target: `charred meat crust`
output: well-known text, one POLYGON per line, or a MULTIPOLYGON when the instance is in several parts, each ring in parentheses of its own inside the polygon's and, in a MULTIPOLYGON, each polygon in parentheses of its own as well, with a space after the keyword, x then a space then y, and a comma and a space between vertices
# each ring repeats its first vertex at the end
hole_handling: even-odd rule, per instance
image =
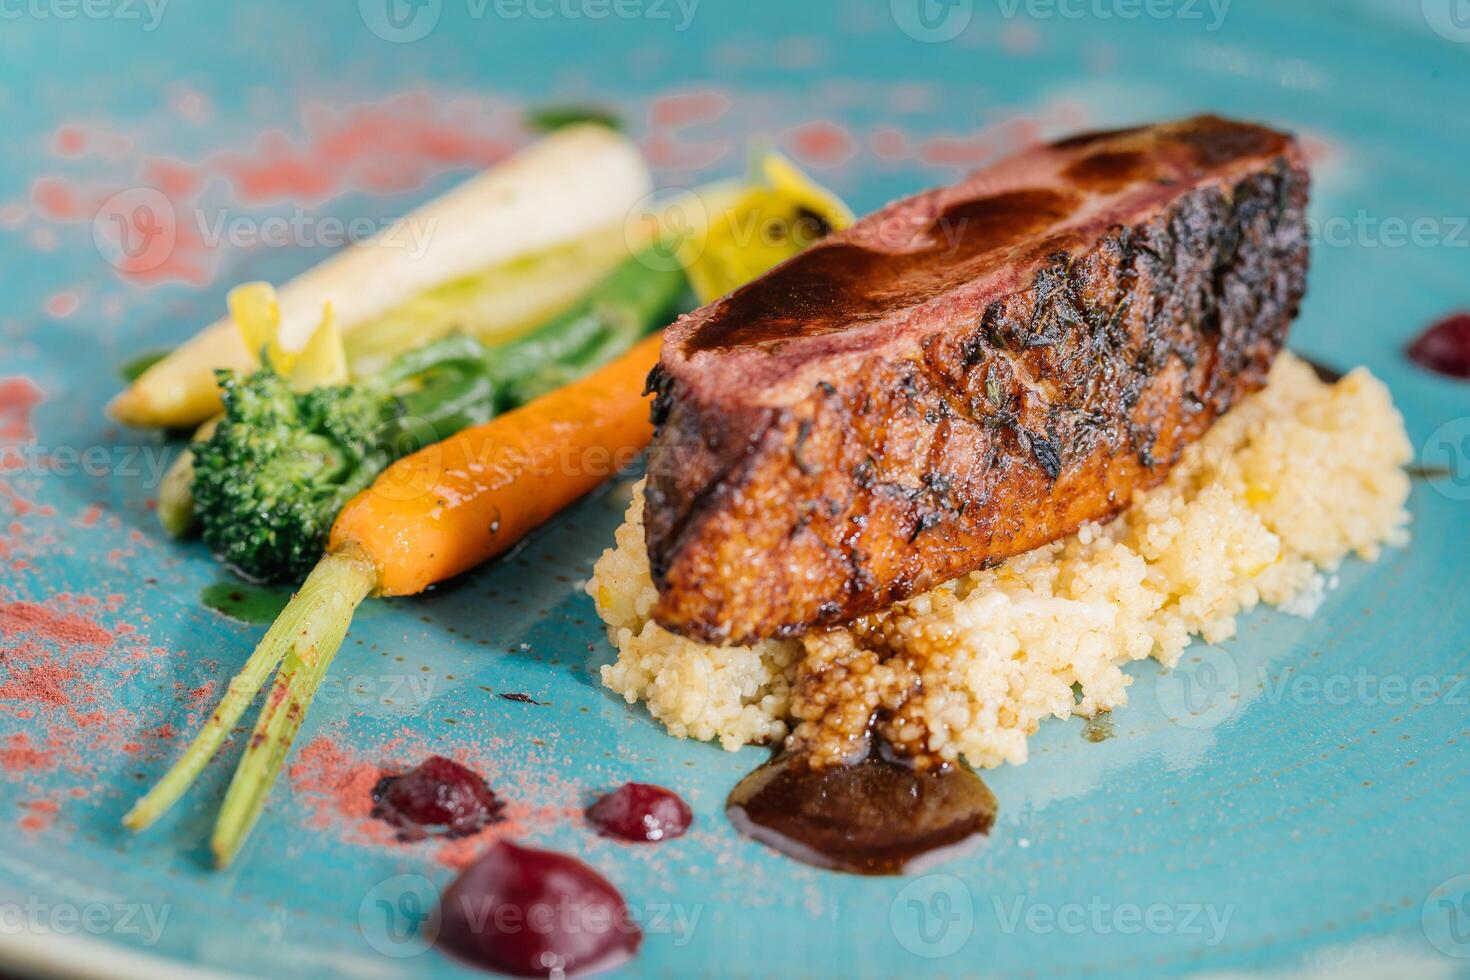
MULTIPOLYGON (((1068 245, 1027 258, 1019 289, 991 291, 975 308, 949 311, 943 322, 847 359, 804 357, 802 343, 774 343, 769 357, 799 358, 788 374, 805 379, 795 396, 773 398, 706 385, 689 354, 689 326, 651 378, 658 431, 650 454, 645 519, 660 625, 707 642, 744 643, 846 621, 969 571, 1038 546, 1121 510, 1136 490, 1161 482, 1181 452, 1241 397, 1261 387, 1303 295, 1307 260, 1305 218, 1308 178, 1290 141, 1278 136, 1278 149, 1242 167, 1231 146, 1214 141, 1197 155, 1201 167, 1231 166, 1227 180, 1200 180, 1157 206, 1144 207, 1084 239, 1042 235, 1034 246, 1068 245)), ((1113 189, 1139 179, 1138 143, 1147 129, 1071 140, 1069 153, 1091 152, 1087 180, 1113 189)), ((1253 133, 1230 133, 1240 150, 1260 152, 1253 133)))

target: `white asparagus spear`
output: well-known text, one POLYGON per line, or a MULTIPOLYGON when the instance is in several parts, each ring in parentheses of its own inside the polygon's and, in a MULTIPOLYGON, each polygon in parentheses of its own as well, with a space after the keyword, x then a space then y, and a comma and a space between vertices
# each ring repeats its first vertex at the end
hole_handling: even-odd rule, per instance
MULTIPOLYGON (((355 326, 383 314, 428 289, 551 249, 620 223, 652 187, 650 173, 633 141, 599 125, 579 125, 556 131, 507 160, 399 219, 372 239, 348 247, 288 282, 279 290, 282 344, 289 350, 303 343, 320 320, 324 304, 330 300, 345 338, 355 326)), ((233 323, 225 316, 147 370, 109 405, 109 413, 123 423, 148 427, 197 426, 218 412, 219 400, 213 372, 220 368, 249 370, 256 357, 247 351, 233 323)))

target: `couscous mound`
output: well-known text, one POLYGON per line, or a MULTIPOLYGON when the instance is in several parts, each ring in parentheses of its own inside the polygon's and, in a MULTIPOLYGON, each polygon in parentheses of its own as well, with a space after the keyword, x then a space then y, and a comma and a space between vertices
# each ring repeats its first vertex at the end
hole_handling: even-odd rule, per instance
POLYGON ((1384 544, 1401 545, 1407 537, 1410 445, 1386 387, 1361 367, 1333 385, 1321 382, 1305 362, 1283 353, 1265 390, 1243 401, 1188 450, 1163 485, 1138 495, 1122 516, 983 571, 976 572, 840 628, 743 647, 714 647, 674 635, 650 620, 655 598, 644 541, 640 484, 612 548, 601 556, 588 587, 619 656, 601 671, 603 682, 631 702, 640 701, 674 736, 719 740, 728 749, 788 737, 810 752, 835 759, 851 751, 877 709, 884 737, 921 760, 963 759, 983 768, 1027 760, 1027 738, 1045 716, 1091 715, 1126 703, 1125 663, 1151 656, 1171 667, 1196 634, 1213 643, 1234 635, 1236 615, 1262 601, 1309 613, 1329 571, 1351 553, 1372 561, 1384 544))

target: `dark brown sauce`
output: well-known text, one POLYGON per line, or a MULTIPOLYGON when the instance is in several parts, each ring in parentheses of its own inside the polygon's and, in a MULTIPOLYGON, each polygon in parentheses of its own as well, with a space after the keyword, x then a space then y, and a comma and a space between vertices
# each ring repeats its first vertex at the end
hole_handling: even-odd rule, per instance
POLYGON ((1074 193, 1031 188, 960 202, 940 213, 924 232, 905 242, 873 241, 874 248, 847 241, 816 245, 757 281, 732 293, 690 337, 689 352, 727 350, 837 332, 890 311, 898 304, 919 303, 976 278, 996 253, 1030 240, 1069 217, 1082 199, 1074 193))
POLYGON ((729 795, 726 813, 738 831, 792 858, 820 868, 869 875, 891 875, 918 872, 976 843, 992 828, 997 808, 996 799, 981 779, 962 765, 923 772, 876 751, 852 765, 812 768, 801 755, 781 755, 744 778, 729 795))

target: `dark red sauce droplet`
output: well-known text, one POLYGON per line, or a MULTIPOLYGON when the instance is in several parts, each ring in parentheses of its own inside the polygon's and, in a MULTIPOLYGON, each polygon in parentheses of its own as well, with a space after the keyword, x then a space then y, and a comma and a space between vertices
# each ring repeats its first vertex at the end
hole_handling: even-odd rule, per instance
POLYGON ((437 943, 471 964, 520 976, 581 975, 616 966, 636 954, 643 935, 629 915, 624 898, 606 878, 576 858, 561 853, 524 848, 502 840, 450 884, 439 904, 437 943))
POLYGON ((692 823, 692 813, 688 805, 672 791, 656 785, 630 782, 597 800, 587 811, 588 820, 605 836, 640 842, 655 842, 682 836, 692 823))
POLYGON ((1407 355, 1413 362, 1431 371, 1456 378, 1470 379, 1470 313, 1460 312, 1448 316, 1432 324, 1407 347, 1407 355))
POLYGON ((398 828, 401 840, 420 840, 431 835, 457 837, 471 834, 500 819, 505 804, 496 797, 482 777, 456 762, 440 756, 431 756, 414 769, 400 775, 384 777, 373 789, 374 816, 398 828))

